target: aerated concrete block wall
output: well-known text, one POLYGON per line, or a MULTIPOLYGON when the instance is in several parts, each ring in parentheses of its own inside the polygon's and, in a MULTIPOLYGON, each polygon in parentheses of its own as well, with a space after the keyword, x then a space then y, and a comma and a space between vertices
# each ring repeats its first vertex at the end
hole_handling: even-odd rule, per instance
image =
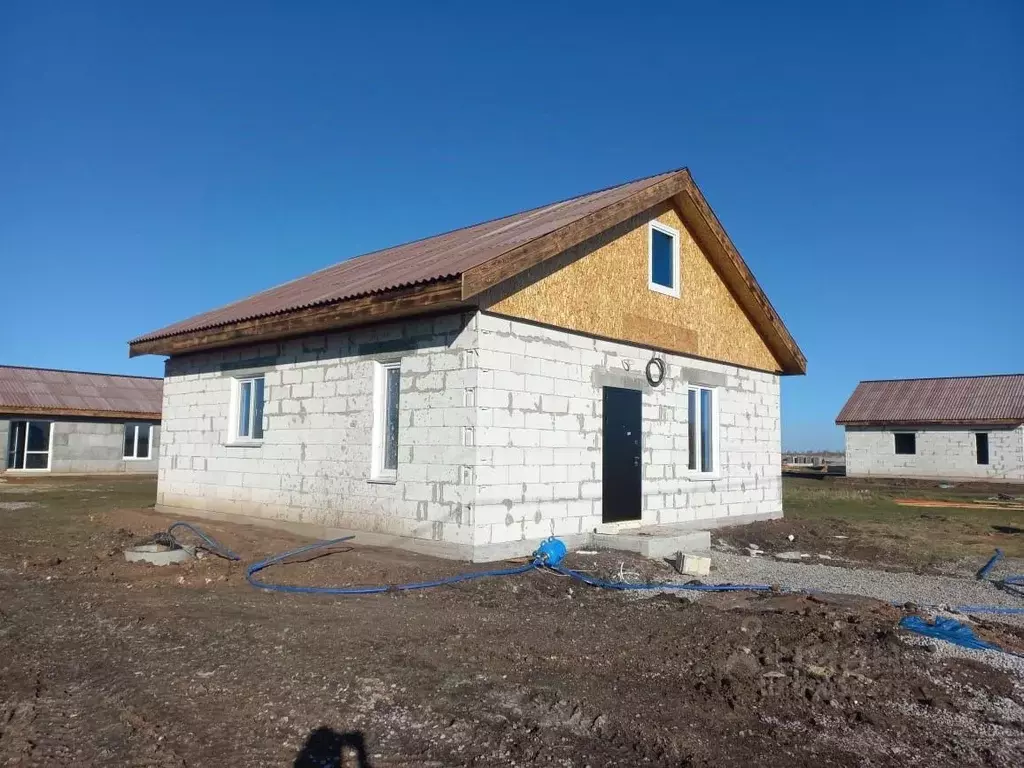
POLYGON ((938 427, 923 426, 916 428, 846 427, 846 469, 849 476, 910 477, 956 479, 984 479, 1024 481, 1024 426, 1013 429, 996 429, 988 427, 938 427), (895 454, 895 433, 912 432, 916 434, 916 454, 895 454), (981 431, 989 435, 989 465, 978 465, 975 434, 981 431))
POLYGON ((124 421, 99 421, 55 421, 53 425, 52 452, 50 463, 50 473, 157 473, 160 439, 160 427, 155 424, 151 427, 150 459, 124 459, 124 421))
POLYGON ((52 435, 49 473, 54 474, 79 474, 128 473, 157 474, 160 440, 160 428, 158 423, 152 421, 150 459, 124 459, 124 420, 93 419, 73 421, 59 418, 35 418, 26 416, 15 419, 0 420, 0 445, 3 449, 3 454, 0 458, 0 467, 6 470, 10 420, 29 420, 52 421, 52 435))
POLYGON ((632 345, 605 341, 485 314, 479 315, 478 425, 475 438, 478 453, 475 544, 488 545, 589 532, 602 523, 602 387, 608 385, 643 391, 643 524, 684 524, 705 527, 781 516, 781 449, 779 376, 676 355, 664 356, 669 367, 664 381, 657 389, 648 386, 643 372, 651 351, 632 345), (710 477, 694 476, 687 468, 687 383, 717 388, 719 403, 719 470, 710 477))
POLYGON ((705 526, 781 515, 779 385, 777 376, 670 355, 665 383, 656 389, 645 384, 643 369, 651 353, 636 346, 606 342, 478 313, 467 313, 169 359, 165 378, 158 501, 160 505, 412 537, 440 545, 436 552, 481 560, 529 552, 543 536, 584 536, 601 523, 602 386, 643 389, 643 522, 705 526), (374 363, 401 361, 397 481, 380 483, 371 477, 374 363), (687 382, 715 387, 719 393, 720 469, 712 477, 695 477, 687 472, 687 382), (264 440, 259 445, 233 443, 228 433, 233 379, 262 372, 265 380, 264 440))
POLYGON ((414 537, 466 547, 456 555, 469 557, 473 539, 475 390, 476 382, 476 329, 472 314, 413 320, 352 331, 169 359, 164 387, 163 442, 158 485, 158 504, 414 537), (401 360, 398 482, 375 482, 371 477, 374 363, 401 360), (265 373, 265 437, 260 445, 234 445, 228 435, 232 379, 253 372, 265 373))

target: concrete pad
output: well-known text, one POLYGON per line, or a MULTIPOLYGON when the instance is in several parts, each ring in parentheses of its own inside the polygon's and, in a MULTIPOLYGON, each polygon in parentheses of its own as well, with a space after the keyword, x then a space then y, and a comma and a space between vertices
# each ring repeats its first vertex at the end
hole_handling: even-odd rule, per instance
POLYGON ((124 550, 125 560, 129 562, 145 562, 160 566, 179 564, 191 559, 195 553, 194 547, 186 547, 172 548, 162 544, 142 544, 141 545, 124 550))
POLYGON ((671 526, 649 526, 612 534, 606 533, 594 533, 591 537, 591 543, 595 548, 618 550, 635 552, 645 557, 659 559, 670 557, 679 551, 689 554, 709 553, 711 547, 710 532, 706 530, 695 530, 671 526))

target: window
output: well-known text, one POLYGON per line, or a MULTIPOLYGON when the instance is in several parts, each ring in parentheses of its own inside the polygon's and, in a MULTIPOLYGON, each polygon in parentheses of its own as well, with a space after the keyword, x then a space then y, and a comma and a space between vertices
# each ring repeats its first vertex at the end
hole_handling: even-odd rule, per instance
POLYGON ((687 394, 688 398, 688 469, 702 473, 714 473, 717 469, 718 442, 715 394, 713 389, 698 387, 690 387, 687 394))
POLYGON ((373 451, 371 473, 373 479, 392 480, 397 479, 399 418, 400 372, 400 362, 393 363, 380 363, 376 365, 374 387, 374 416, 372 442, 373 451))
POLYGON ((233 430, 233 438, 238 441, 259 441, 263 439, 264 383, 264 376, 235 379, 233 430))
POLYGON ((7 468, 14 470, 48 470, 50 466, 50 451, 52 435, 52 423, 47 421, 11 421, 8 446, 7 468))
POLYGON ((976 456, 978 465, 989 465, 989 446, 988 433, 975 433, 976 443, 976 456))
POLYGON ((896 433, 894 436, 894 445, 896 454, 912 455, 916 454, 916 433, 896 433))
POLYGON ((679 298, 680 290, 679 232, 656 221, 649 224, 649 289, 679 298))
POLYGON ((151 425, 144 423, 129 423, 124 425, 124 440, 123 459, 150 459, 150 447, 151 425))

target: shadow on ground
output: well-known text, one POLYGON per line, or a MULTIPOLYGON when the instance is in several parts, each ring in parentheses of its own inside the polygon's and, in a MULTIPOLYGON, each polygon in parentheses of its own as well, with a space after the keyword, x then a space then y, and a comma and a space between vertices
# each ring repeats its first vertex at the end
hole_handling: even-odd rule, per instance
POLYGON ((326 726, 322 726, 310 732, 292 767, 300 768, 371 768, 366 749, 364 733, 357 731, 340 733, 326 726), (352 761, 345 758, 351 757, 352 761))

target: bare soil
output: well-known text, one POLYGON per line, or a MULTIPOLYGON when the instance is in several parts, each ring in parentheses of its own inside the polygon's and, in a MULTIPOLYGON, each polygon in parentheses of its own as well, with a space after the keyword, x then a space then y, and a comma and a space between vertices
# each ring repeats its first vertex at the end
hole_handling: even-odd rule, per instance
MULTIPOLYGON (((146 508, 154 495, 151 482, 111 480, 0 486, 0 765, 267 766, 821 766, 1019 766, 1024 760, 1024 694, 1018 681, 995 668, 965 660, 949 660, 903 642, 895 607, 863 598, 728 593, 693 602, 670 596, 638 597, 595 590, 552 573, 538 572, 423 591, 343 598, 262 592, 245 583, 245 565, 208 557, 181 567, 160 568, 123 562, 121 548, 166 528, 171 520, 146 508)), ((331 553, 266 571, 266 578, 294 584, 361 584, 429 579, 480 567, 358 545, 358 540, 331 553)), ((204 522, 201 527, 243 557, 243 563, 305 543, 286 534, 248 526, 204 522)), ((624 573, 640 579, 663 579, 670 573, 657 563, 608 554, 571 557, 569 565, 602 575, 624 573)))

